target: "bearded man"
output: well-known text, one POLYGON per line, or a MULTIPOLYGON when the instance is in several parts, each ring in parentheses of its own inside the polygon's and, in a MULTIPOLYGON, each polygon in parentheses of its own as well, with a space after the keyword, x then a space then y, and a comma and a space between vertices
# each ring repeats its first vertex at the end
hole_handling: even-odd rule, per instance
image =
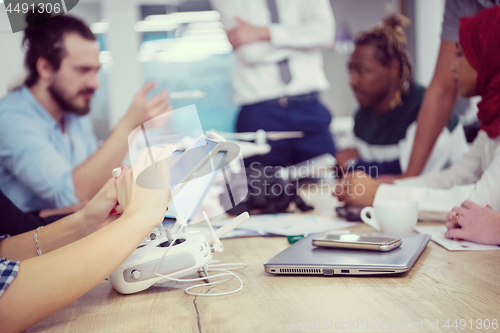
POLYGON ((29 28, 24 32, 23 44, 26 48, 25 63, 28 74, 22 87, 6 95, 0 102, 0 189, 21 211, 30 212, 68 206, 84 202, 93 197, 109 178, 112 169, 121 165, 128 148, 128 136, 133 129, 150 119, 170 109, 167 93, 163 92, 150 100, 146 100, 146 95, 155 84, 145 84, 135 96, 129 108, 99 149, 88 115, 93 94, 98 87, 99 55, 99 47, 93 34, 85 23, 70 15, 64 15, 39 25, 41 18, 34 15, 28 18, 29 28))

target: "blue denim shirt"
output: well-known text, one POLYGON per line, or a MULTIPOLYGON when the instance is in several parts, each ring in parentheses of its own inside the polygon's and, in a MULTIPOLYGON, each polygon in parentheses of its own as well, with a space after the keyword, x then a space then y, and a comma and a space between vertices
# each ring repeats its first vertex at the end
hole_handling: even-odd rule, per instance
POLYGON ((61 125, 37 101, 28 88, 25 86, 20 89, 10 93, 0 100, 0 188, 9 199, 20 209, 24 212, 40 210, 46 208, 54 208, 66 206, 77 203, 72 176, 72 170, 87 159, 97 149, 97 143, 89 117, 67 113, 64 117, 65 133, 61 132, 61 125))

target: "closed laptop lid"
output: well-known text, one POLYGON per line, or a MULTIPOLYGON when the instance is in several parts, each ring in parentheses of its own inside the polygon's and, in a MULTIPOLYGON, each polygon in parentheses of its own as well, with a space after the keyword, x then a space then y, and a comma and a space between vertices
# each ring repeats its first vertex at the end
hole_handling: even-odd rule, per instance
POLYGON ((317 247, 312 244, 312 240, 319 235, 311 235, 299 241, 272 258, 264 264, 266 272, 273 274, 311 274, 324 275, 351 274, 357 275, 402 273, 409 270, 413 265, 425 248, 430 239, 430 235, 420 234, 402 234, 360 233, 361 236, 401 238, 402 242, 401 246, 391 251, 387 252, 364 250, 317 247))

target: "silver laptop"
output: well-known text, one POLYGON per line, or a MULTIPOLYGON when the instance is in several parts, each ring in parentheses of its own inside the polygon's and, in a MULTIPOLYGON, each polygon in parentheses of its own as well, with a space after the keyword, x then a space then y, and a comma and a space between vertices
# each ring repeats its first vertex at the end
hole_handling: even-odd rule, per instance
POLYGON ((336 275, 369 275, 402 273, 410 270, 431 239, 430 235, 420 234, 379 234, 371 233, 358 235, 371 236, 401 238, 402 242, 401 246, 389 252, 384 252, 363 250, 317 247, 312 244, 312 239, 319 235, 311 235, 295 243, 288 248, 272 258, 264 264, 265 271, 270 274, 293 275, 302 274, 331 276, 336 275))

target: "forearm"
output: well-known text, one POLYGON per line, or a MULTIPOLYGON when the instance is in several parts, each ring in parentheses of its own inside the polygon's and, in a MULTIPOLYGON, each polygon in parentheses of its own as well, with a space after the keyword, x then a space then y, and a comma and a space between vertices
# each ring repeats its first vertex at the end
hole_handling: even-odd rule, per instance
POLYGON ((39 212, 38 216, 41 218, 46 218, 56 216, 66 215, 74 213, 78 211, 85 206, 85 202, 80 202, 80 203, 69 206, 62 207, 53 209, 44 209, 39 212))
POLYGON ((431 91, 429 87, 429 93, 426 94, 418 117, 418 123, 414 142, 408 168, 405 176, 410 177, 420 175, 424 168, 435 144, 437 139, 449 120, 455 103, 456 94, 456 90, 446 91, 431 91))
MULTIPOLYGON (((130 255, 150 231, 149 224, 140 224, 136 221, 147 219, 147 216, 129 215, 125 214, 120 219, 80 240, 39 257, 29 259, 21 262, 17 278, 12 283, 0 299, 0 332, 19 331, 46 317, 80 297, 91 289, 106 277, 130 255)), ((162 220, 158 220, 150 223, 159 224, 162 220)))
POLYGON ((261 41, 257 42, 243 45, 237 48, 236 53, 237 56, 240 60, 249 65, 259 64, 276 63, 280 61, 288 58, 297 52, 289 48, 278 48, 274 46, 268 41, 261 41))
POLYGON ((427 187, 409 187, 383 184, 377 189, 373 204, 384 201, 418 201, 419 211, 430 212, 448 212, 455 206, 460 205, 463 201, 467 200, 474 190, 474 185, 457 186, 450 189, 435 189, 427 187))
MULTIPOLYGON (((83 211, 79 211, 62 219, 52 223, 38 230, 38 241, 41 252, 45 254, 82 238, 89 234, 93 231, 89 223, 85 219, 83 211)), ((0 257, 6 258, 10 260, 19 261, 38 256, 35 246, 34 235, 34 231, 32 230, 27 232, 8 238, 0 242, 0 257)))
POLYGON ((359 152, 355 146, 351 148, 340 149, 336 152, 335 157, 337 161, 337 165, 341 167, 344 167, 346 163, 350 160, 359 160, 361 157, 359 153, 359 152))
POLYGON ((122 163, 127 153, 128 147, 128 137, 134 128, 122 120, 114 129, 108 138, 97 151, 92 154, 88 159, 73 170, 72 176, 74 184, 76 197, 81 201, 90 200, 96 194, 109 178, 113 169, 122 165, 122 163))
POLYGON ((272 25, 269 27, 270 39, 272 44, 279 47, 305 48, 310 48, 323 47, 333 45, 334 37, 332 32, 334 28, 330 22, 316 22, 311 24, 292 26, 288 26, 280 24, 272 25))
POLYGON ((420 175, 424 168, 431 153, 435 143, 441 132, 448 122, 457 98, 457 88, 451 68, 451 64, 455 61, 455 43, 443 40, 441 43, 435 71, 432 81, 425 94, 419 113, 416 133, 408 168, 405 174, 408 177, 416 176, 420 175))

